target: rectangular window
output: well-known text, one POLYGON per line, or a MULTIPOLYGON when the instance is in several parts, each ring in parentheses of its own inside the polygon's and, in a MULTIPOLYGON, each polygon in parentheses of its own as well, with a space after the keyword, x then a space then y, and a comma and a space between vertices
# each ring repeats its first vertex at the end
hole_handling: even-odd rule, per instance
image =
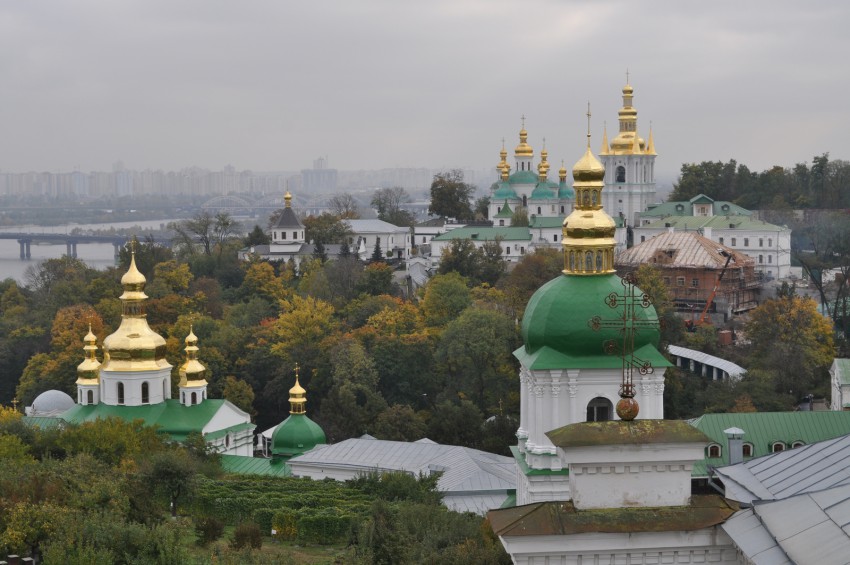
POLYGON ((297 239, 298 238, 297 234, 298 233, 294 231, 292 237, 293 239, 297 239))
POLYGON ((764 257, 763 255, 759 255, 759 264, 763 264, 764 260, 763 262, 764 257))
POLYGON ((426 238, 424 235, 422 238, 422 243, 425 244, 426 242, 426 238))
POLYGON ((744 238, 744 247, 748 247, 749 246, 749 242, 748 238, 744 238))
POLYGON ((763 247, 764 243, 763 245, 763 238, 759 238, 759 246, 760 248, 763 247))
POLYGON ((736 238, 733 237, 731 240, 731 246, 736 246, 736 238))
POLYGON ((685 283, 685 277, 677 277, 677 286, 684 287, 685 283))
POLYGON ((287 239, 287 235, 286 232, 281 232, 281 238, 282 240, 286 240, 287 239))
POLYGON ((719 238, 719 243, 722 245, 724 245, 724 238, 722 237, 719 238))
POLYGON ((508 246, 507 245, 505 254, 508 255, 510 254, 510 246, 508 246))
POLYGON ((670 285, 671 281, 670 277, 663 277, 663 283, 668 286, 670 285))
POLYGON ((553 236, 553 241, 557 243, 558 241, 558 236, 559 235, 555 234, 553 236))
POLYGON ((691 282, 691 286, 695 288, 698 288, 699 286, 699 279, 697 278, 693 278, 691 282))
POLYGON ((524 254, 525 252, 524 247, 520 247, 520 254, 524 254))
POLYGON ((768 255, 768 263, 772 263, 772 256, 768 255))
POLYGON ((641 243, 645 242, 645 236, 641 236, 641 243))
POLYGON ((769 238, 768 241, 768 246, 771 247, 772 247, 772 238, 769 238))

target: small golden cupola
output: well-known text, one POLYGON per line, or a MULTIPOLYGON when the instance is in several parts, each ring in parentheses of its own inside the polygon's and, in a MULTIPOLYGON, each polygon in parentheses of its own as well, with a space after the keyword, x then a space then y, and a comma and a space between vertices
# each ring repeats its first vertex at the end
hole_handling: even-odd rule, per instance
POLYGON ((306 390, 300 385, 299 378, 299 367, 296 363, 295 372, 295 377, 296 377, 294 386, 289 390, 290 414, 306 414, 306 390))
POLYGON ((285 203, 285 207, 287 208, 291 208, 292 194, 287 190, 284 196, 285 203))
POLYGON ((285 460, 308 451, 318 445, 328 443, 325 434, 321 427, 310 419, 306 414, 306 392, 299 382, 299 368, 296 363, 295 372, 295 385, 289 390, 290 416, 276 427, 271 437, 270 448, 273 459, 285 460))
POLYGON ((515 157, 533 157, 533 149, 527 142, 528 137, 528 133, 525 128, 524 122, 526 121, 524 115, 522 119, 523 123, 522 128, 519 133, 520 143, 515 149, 515 157))
POLYGON ((499 163, 496 167, 500 174, 500 179, 507 169, 509 175, 510 166, 507 162, 507 152, 505 148, 505 141, 503 137, 502 142, 502 147, 500 153, 500 159, 499 163))
POLYGON ((96 344, 96 337, 92 331, 91 325, 89 322, 89 329, 87 334, 84 338, 84 344, 85 359, 77 366, 77 373, 78 377, 76 383, 78 391, 78 404, 88 405, 89 404, 97 404, 99 400, 100 372, 101 365, 96 356, 98 348, 96 344))
POLYGON ((185 340, 185 346, 184 350, 186 355, 184 363, 180 366, 179 371, 180 379, 179 383, 181 403, 188 406, 194 405, 206 399, 207 385, 206 375, 207 369, 198 359, 198 355, 199 349, 197 345, 198 339, 190 326, 190 331, 185 340))
POLYGON ((618 134, 611 143, 610 148, 610 153, 617 154, 641 154, 645 149, 645 141, 637 135, 637 111, 633 105, 633 88, 628 83, 622 88, 623 106, 619 111, 619 130, 618 134))
POLYGON ((540 165, 542 165, 544 175, 548 178, 548 173, 550 169, 550 165, 548 161, 548 152, 545 146, 545 137, 543 140, 543 147, 541 151, 541 161, 540 165))
POLYGON ((610 274, 614 272, 615 222, 602 208, 602 198, 605 170, 602 164, 593 154, 590 147, 590 110, 588 105, 588 122, 587 145, 585 153, 573 168, 575 199, 575 210, 564 220, 562 245, 564 249, 565 268, 563 272, 568 275, 591 275, 610 274))

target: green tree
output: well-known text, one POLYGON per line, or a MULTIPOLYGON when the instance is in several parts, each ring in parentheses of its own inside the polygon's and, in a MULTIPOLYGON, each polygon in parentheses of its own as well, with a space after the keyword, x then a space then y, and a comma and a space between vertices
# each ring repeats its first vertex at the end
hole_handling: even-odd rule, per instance
POLYGON ((385 263, 381 262, 368 264, 363 270, 357 285, 357 289, 362 293, 373 295, 389 294, 393 294, 393 268, 385 263))
POLYGON ((377 416, 372 434, 377 438, 386 440, 410 442, 419 440, 425 436, 426 424, 421 416, 416 413, 409 405, 401 405, 397 404, 389 407, 377 416))
POLYGON ((429 207, 429 214, 461 220, 473 219, 473 213, 470 202, 475 190, 474 186, 464 182, 463 172, 457 169, 436 174, 433 179, 430 190, 431 200, 429 207))
POLYGON ((472 303, 471 295, 465 278, 455 272, 436 275, 430 279, 425 287, 422 303, 422 310, 426 323, 430 326, 443 326, 456 317, 472 303))
POLYGON ((491 201, 490 196, 483 196, 475 199, 474 210, 474 215, 475 219, 480 221, 488 219, 489 212, 489 208, 491 201))
POLYGON ((521 319, 526 305, 531 296, 544 284, 559 276, 564 268, 564 260, 561 250, 547 248, 539 248, 533 253, 527 254, 521 258, 514 268, 500 283, 500 287, 504 290, 515 313, 516 318, 521 319))
POLYGON ((325 245, 330 244, 338 244, 348 240, 351 234, 351 228, 339 216, 328 213, 323 213, 318 216, 309 216, 303 219, 303 224, 305 225, 306 239, 314 244, 320 242, 325 245))
POLYGON ((178 503, 181 499, 190 498, 196 483, 195 478, 198 468, 198 464, 187 451, 181 448, 176 448, 158 452, 150 456, 143 461, 138 473, 137 478, 141 484, 146 485, 156 493, 165 497, 169 504, 172 518, 176 518, 178 511, 178 503))
POLYGON ((676 315, 674 304, 669 294, 669 289, 664 283, 660 268, 650 264, 642 264, 635 273, 636 281, 638 286, 651 300, 661 324, 661 339, 662 349, 671 343, 677 343, 683 339, 684 327, 682 318, 676 315))
POLYGON ((511 220, 511 227, 525 227, 529 226, 529 222, 528 209, 525 207, 517 206, 512 215, 511 220))
POLYGON ((751 367, 770 373, 776 392, 792 392, 798 399, 810 393, 824 396, 828 394, 828 368, 834 357, 833 326, 830 320, 819 314, 814 300, 793 296, 787 296, 763 302, 760 306, 750 312, 750 320, 745 327, 745 331, 752 344, 751 367))
POLYGON ((243 244, 248 247, 253 247, 259 245, 270 244, 270 238, 259 225, 255 225, 253 229, 248 234, 243 244))
POLYGON ((252 416, 256 415, 253 405, 255 394, 250 385, 245 381, 230 375, 225 378, 223 393, 224 398, 252 416))

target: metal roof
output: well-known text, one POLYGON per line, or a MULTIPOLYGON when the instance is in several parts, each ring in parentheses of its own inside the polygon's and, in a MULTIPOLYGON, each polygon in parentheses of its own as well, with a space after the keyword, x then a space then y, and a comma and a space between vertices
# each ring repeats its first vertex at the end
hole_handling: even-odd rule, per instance
POLYGON ((672 227, 681 230, 695 230, 708 227, 716 230, 733 229, 772 232, 791 231, 786 227, 772 224, 743 215, 718 215, 709 217, 701 216, 667 216, 636 228, 636 232, 642 229, 654 229, 672 227))
POLYGON ((724 430, 735 426, 745 431, 742 442, 751 443, 754 457, 771 454, 771 447, 774 442, 782 441, 788 449, 794 441, 800 441, 807 445, 845 435, 850 429, 850 411, 802 411, 798 412, 771 412, 706 414, 689 422, 702 431, 716 443, 722 446, 720 458, 709 458, 695 462, 692 474, 695 477, 706 477, 708 465, 719 467, 729 464, 726 436, 724 430))
POLYGON ((336 444, 321 446, 287 461, 294 469, 300 466, 315 467, 331 467, 368 471, 400 471, 426 475, 437 471, 442 472, 437 487, 445 496, 444 503, 454 510, 456 500, 460 511, 471 511, 482 514, 489 509, 500 506, 510 490, 516 488, 516 468, 513 458, 493 454, 469 448, 421 441, 414 443, 357 438, 352 438, 336 444), (491 507, 490 503, 496 499, 498 503, 491 507))
POLYGON ((246 475, 256 475, 286 477, 291 476, 290 468, 283 462, 279 459, 269 459, 258 457, 251 457, 232 455, 219 455, 221 466, 225 472, 246 475))
POLYGON ((850 383, 850 359, 835 358, 833 362, 832 369, 840 384, 846 385, 850 383))
POLYGON ((850 485, 850 435, 845 435, 840 437, 765 456, 739 464, 715 469, 714 474, 722 480, 728 498, 747 504, 755 500, 782 499, 802 493, 845 485, 850 485))
POLYGON ((528 227, 494 227, 468 226, 470 227, 459 228, 443 234, 434 237, 432 241, 450 241, 456 239, 469 239, 481 241, 490 241, 499 238, 505 241, 528 241, 532 238, 528 227))
POLYGON ((752 564, 759 565, 777 565, 803 563, 826 565, 846 564, 850 555, 850 484, 824 490, 800 494, 781 500, 762 502, 756 502, 752 508, 737 513, 721 526, 752 564))
POLYGON ((732 256, 733 266, 741 267, 754 264, 753 259, 747 255, 702 236, 695 232, 677 231, 661 233, 618 254, 615 262, 617 266, 627 265, 636 267, 646 263, 667 267, 711 269, 722 269, 727 260, 727 254, 732 256), (663 261, 658 261, 659 254, 663 254, 663 261))
POLYGON ((358 234, 367 233, 396 233, 402 231, 408 231, 409 228, 395 225, 379 219, 346 219, 345 221, 354 233, 358 234))
POLYGON ((673 345, 668 345, 668 352, 672 355, 685 358, 690 359, 702 364, 718 368, 728 374, 730 378, 735 379, 746 373, 746 369, 730 361, 695 350, 673 345))

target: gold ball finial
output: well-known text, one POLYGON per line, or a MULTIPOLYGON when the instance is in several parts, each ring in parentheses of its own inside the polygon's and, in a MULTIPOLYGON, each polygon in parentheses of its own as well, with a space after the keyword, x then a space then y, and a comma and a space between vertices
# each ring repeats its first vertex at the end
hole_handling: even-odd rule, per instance
POLYGON ((284 197, 285 201, 285 206, 288 208, 292 207, 291 206, 292 194, 287 190, 284 197))

